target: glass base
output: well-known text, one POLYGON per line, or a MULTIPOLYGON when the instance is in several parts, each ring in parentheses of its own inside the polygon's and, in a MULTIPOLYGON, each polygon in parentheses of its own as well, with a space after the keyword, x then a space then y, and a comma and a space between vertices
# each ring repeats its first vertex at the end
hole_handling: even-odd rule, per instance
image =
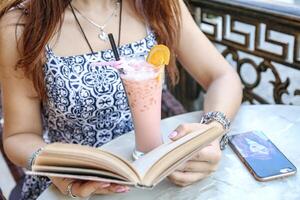
POLYGON ((144 153, 135 149, 134 148, 132 155, 134 161, 135 161, 142 157, 143 155, 144 157, 144 153))

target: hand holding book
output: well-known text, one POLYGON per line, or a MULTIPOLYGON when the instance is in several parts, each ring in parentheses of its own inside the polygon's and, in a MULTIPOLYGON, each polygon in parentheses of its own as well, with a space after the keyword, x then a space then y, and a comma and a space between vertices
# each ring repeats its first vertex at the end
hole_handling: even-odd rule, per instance
MULTIPOLYGON (((139 160, 132 162, 126 160, 112 151, 109 152, 103 149, 73 144, 68 144, 56 143, 48 145, 37 157, 31 171, 26 173, 31 174, 56 177, 72 178, 86 180, 101 181, 120 184, 133 185, 137 187, 143 187, 151 188, 171 173, 182 164, 191 158, 194 154, 219 137, 224 133, 223 129, 210 125, 200 125, 204 127, 194 132, 193 131, 180 139, 172 142, 167 142, 148 153, 139 160)), ((119 145, 113 145, 121 152, 129 152, 125 149, 122 149, 122 145, 126 139, 127 135, 122 135, 118 141, 119 145)))
POLYGON ((104 195, 105 194, 119 193, 128 192, 130 187, 121 185, 108 183, 107 182, 91 181, 82 181, 74 179, 61 178, 55 177, 50 177, 51 181, 57 188, 61 193, 72 197, 88 197, 94 194, 104 195))
MULTIPOLYGON (((217 139, 202 149, 195 153, 193 157, 178 168, 173 173, 168 176, 168 179, 173 183, 179 186, 187 186, 199 181, 207 177, 216 170, 222 154, 220 148, 219 139, 217 139)), ((190 132, 194 130, 200 130, 206 124, 193 123, 188 124, 184 124, 177 127, 175 131, 174 131, 168 136, 171 140, 175 141, 183 137, 190 132)), ((212 124, 222 128, 222 124, 221 126, 218 122, 212 124)))

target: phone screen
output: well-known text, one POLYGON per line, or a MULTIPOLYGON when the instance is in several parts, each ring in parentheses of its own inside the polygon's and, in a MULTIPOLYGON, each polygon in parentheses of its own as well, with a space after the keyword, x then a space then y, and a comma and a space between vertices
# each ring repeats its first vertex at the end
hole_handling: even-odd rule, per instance
POLYGON ((276 177, 280 177, 293 174, 296 172, 296 168, 274 144, 267 138, 263 132, 259 131, 253 131, 231 136, 229 140, 230 145, 240 158, 246 165, 251 171, 254 175, 256 179, 262 181, 269 178, 276 177))

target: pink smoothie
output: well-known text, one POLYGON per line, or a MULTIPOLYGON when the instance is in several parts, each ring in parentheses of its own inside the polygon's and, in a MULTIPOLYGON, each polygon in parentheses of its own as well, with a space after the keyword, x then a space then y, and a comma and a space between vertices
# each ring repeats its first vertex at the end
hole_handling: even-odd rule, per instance
POLYGON ((162 144, 162 138, 160 130, 161 112, 162 79, 161 77, 164 69, 154 69, 153 66, 144 61, 138 61, 133 64, 129 63, 124 69, 125 74, 122 74, 121 77, 127 94, 130 107, 133 119, 135 132, 136 150, 146 153, 150 151, 156 147, 162 144))

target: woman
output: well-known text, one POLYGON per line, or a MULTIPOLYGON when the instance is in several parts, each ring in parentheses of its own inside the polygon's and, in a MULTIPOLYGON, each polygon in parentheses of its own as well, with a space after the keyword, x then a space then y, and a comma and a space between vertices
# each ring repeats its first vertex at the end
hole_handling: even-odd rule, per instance
MULTIPOLYGON (((112 32, 117 40, 121 56, 132 56, 142 53, 147 53, 152 46, 159 42, 165 44, 172 50, 172 61, 168 69, 169 78, 175 83, 177 73, 175 65, 175 56, 185 68, 207 91, 204 106, 204 112, 217 111, 219 117, 226 119, 221 113, 232 119, 239 107, 241 100, 241 83, 236 73, 232 68, 207 39, 194 22, 188 10, 182 0, 163 1, 157 0, 125 0, 121 1, 109 0, 30 0, 23 2, 19 0, 14 0, 8 5, 4 5, 1 13, 0 54, 5 125, 4 130, 4 142, 5 150, 10 159, 19 166, 26 167, 29 159, 42 147, 51 142, 60 142, 77 143, 97 147, 120 135, 132 130, 132 123, 124 92, 117 78, 111 81, 109 69, 104 72, 92 71, 89 67, 92 62, 110 61, 114 59, 109 44, 106 39, 106 33, 112 32), (97 120, 87 120, 83 113, 87 114, 90 119, 96 119, 99 112, 101 120, 111 124, 110 111, 119 113, 119 118, 110 126, 114 128, 107 129, 104 124, 98 124, 97 120), (104 96, 112 96, 114 104, 102 113, 100 112, 106 102, 96 101, 104 96), (108 85, 106 81, 100 82, 108 79, 112 83, 108 85), (89 76, 88 82, 83 76, 89 76), (47 129, 43 132, 43 124, 47 129), (108 86, 111 91, 105 91, 108 86)), ((175 185, 185 186, 201 180, 216 170, 221 155, 219 141, 217 140, 210 145, 198 152, 196 156, 168 177, 175 185)), ((91 182, 83 182, 68 179, 52 178, 52 183, 65 195, 84 197, 94 194, 106 194, 116 192, 127 192, 129 188, 121 185, 91 182)), ((50 183, 47 178, 42 179, 28 176, 23 187, 23 199, 35 199, 50 183)), ((175 140, 192 131, 203 128, 207 124, 195 123, 181 125, 170 134, 170 138, 175 140)), ((224 123, 216 118, 207 115, 208 121, 218 126, 223 127, 224 123)))

